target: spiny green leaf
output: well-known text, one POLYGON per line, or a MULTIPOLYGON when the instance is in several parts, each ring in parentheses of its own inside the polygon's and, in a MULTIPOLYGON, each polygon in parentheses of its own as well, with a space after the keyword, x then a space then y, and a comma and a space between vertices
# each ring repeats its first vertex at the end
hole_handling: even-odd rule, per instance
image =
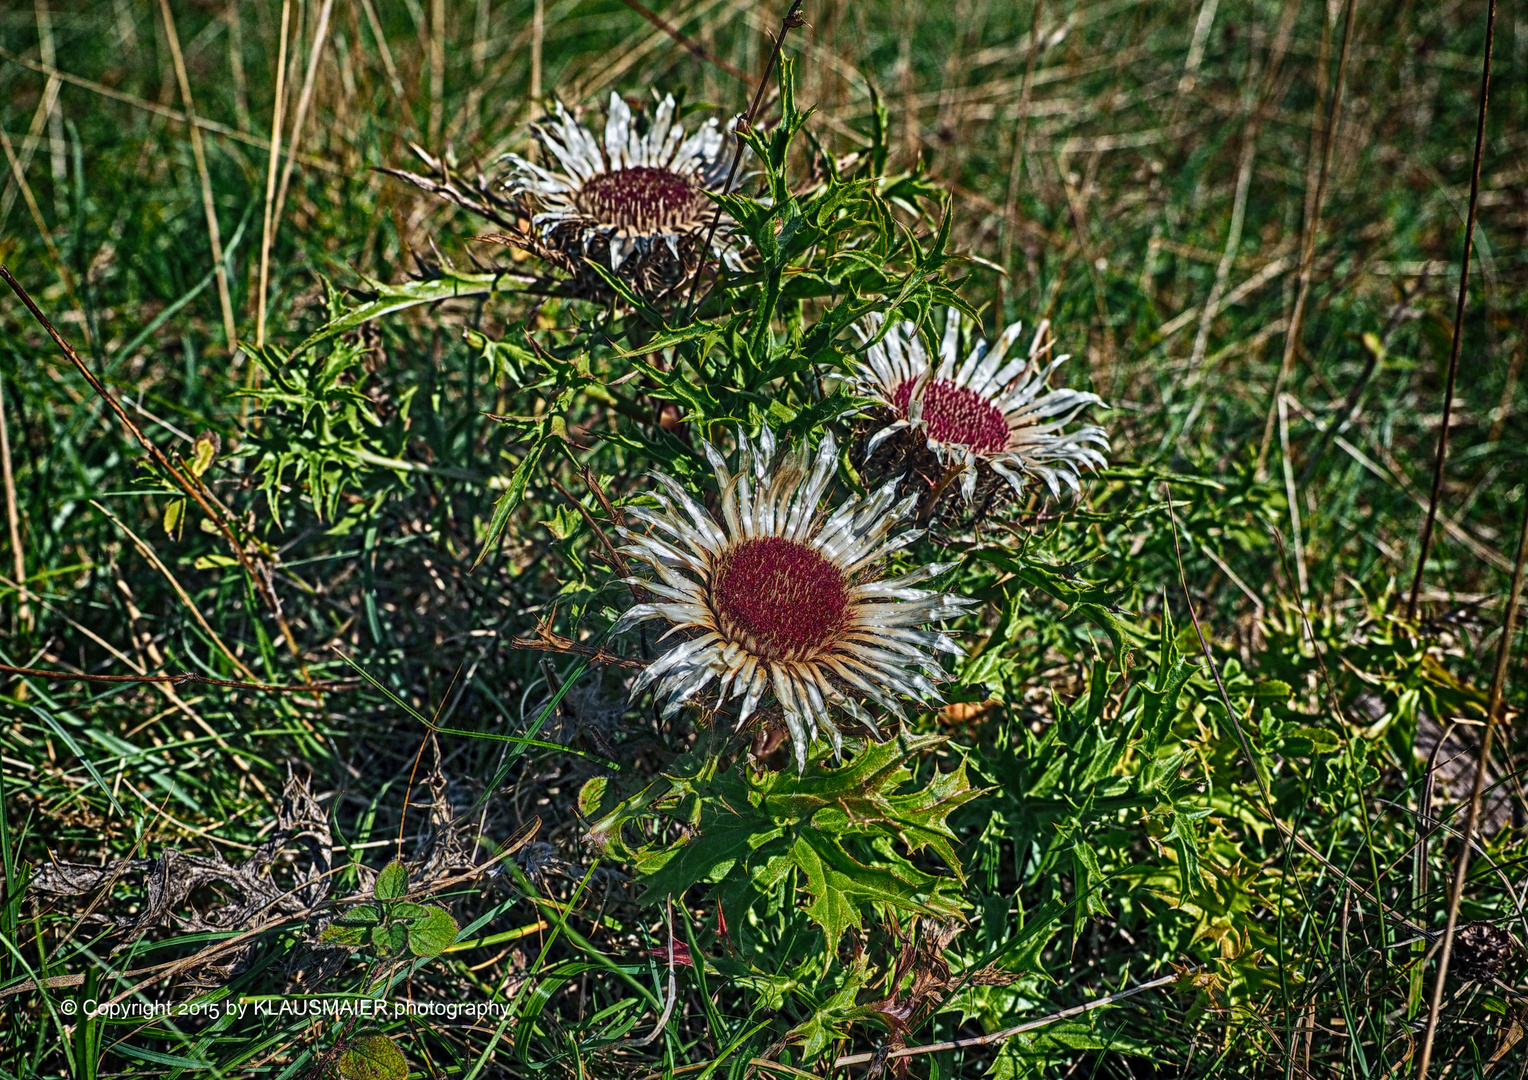
POLYGON ((394 284, 368 281, 373 299, 352 307, 335 300, 339 295, 325 279, 331 298, 331 318, 325 325, 312 334, 287 355, 288 361, 324 342, 346 333, 368 322, 407 308, 449 299, 490 294, 508 280, 503 274, 461 274, 449 273, 437 278, 394 284))
POLYGON ((1074 936, 1079 938, 1090 916, 1108 916, 1108 911, 1100 895, 1105 879, 1095 851, 1089 843, 1079 837, 1071 843, 1071 851, 1075 893, 1073 903, 1074 936))
POLYGON ((629 856, 648 887, 648 900, 679 893, 695 883, 729 881, 746 891, 770 890, 792 871, 800 872, 808 917, 823 929, 830 951, 848 928, 861 925, 866 907, 884 905, 913 913, 953 916, 959 909, 943 890, 955 882, 918 869, 891 845, 901 843, 910 854, 930 847, 959 878, 961 868, 948 816, 977 796, 964 761, 948 772, 936 773, 921 789, 902 791, 914 779, 909 761, 945 742, 945 736, 903 734, 882 743, 867 742, 846 765, 830 769, 817 762, 802 776, 790 770, 757 774, 738 768, 710 780, 673 778, 667 791, 645 790, 596 821, 592 831, 629 856), (659 808, 677 816, 699 815, 689 824, 693 834, 674 844, 647 844, 633 850, 620 840, 623 823, 659 808), (849 851, 848 841, 865 848, 864 858, 849 851))
POLYGON ((496 502, 483 545, 473 565, 474 570, 483 562, 501 535, 510 517, 518 506, 523 496, 530 477, 538 464, 544 449, 544 443, 537 443, 530 448, 512 475, 504 492, 496 502))

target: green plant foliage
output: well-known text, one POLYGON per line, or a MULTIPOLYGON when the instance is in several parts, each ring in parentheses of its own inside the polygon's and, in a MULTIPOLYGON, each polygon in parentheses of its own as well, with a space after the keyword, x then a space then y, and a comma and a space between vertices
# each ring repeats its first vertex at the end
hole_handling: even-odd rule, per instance
POLYGON ((386 865, 376 877, 373 888, 373 894, 380 901, 396 901, 408 891, 408 873, 401 861, 395 860, 386 865))
MULTIPOLYGON (((1502 631, 1524 495, 1523 95, 1492 93, 1478 199, 1465 199, 1487 4, 1352 6, 1354 37, 1328 5, 807 4, 770 40, 758 5, 482 0, 469 4, 168 3, 20 5, 0 18, 0 255, 112 398, 103 402, 21 305, 0 315, 0 1078, 122 1076, 689 1078, 1399 1077, 1416 1074, 1498 654, 1506 676, 1434 1047, 1432 1076, 1515 1076, 1525 1052, 1521 643, 1502 631), (817 507, 906 505, 895 551, 838 581, 804 558, 759 587, 763 613, 876 584, 948 593, 941 625, 857 624, 894 675, 940 632, 936 672, 894 710, 835 670, 819 688, 842 727, 798 758, 779 694, 744 708, 698 677, 844 658, 841 620, 823 644, 761 644, 718 582, 744 561, 726 496, 759 500, 761 476, 716 490, 715 454, 736 462, 741 438, 824 454, 817 507), (1111 407, 1033 420, 1102 426, 1110 460, 1058 493, 1033 477, 1017 494, 986 471, 967 502, 956 443, 845 379, 902 323, 937 355, 953 309, 964 350, 1021 320, 1006 357, 1036 343, 1048 385, 1095 393, 1111 407), (556 224, 526 175, 571 167, 545 140, 573 126, 704 149, 706 181, 610 166, 556 224), (1406 609, 1452 350, 1465 204, 1477 218, 1439 518, 1415 618, 1406 609), (654 514, 670 505, 727 525, 709 546, 663 536, 654 514), (630 622, 702 571, 707 597, 630 622), (688 648, 715 661, 682 681, 654 666, 688 648), (646 229, 681 201, 674 243, 646 229), (176 1009, 89 1015, 85 1001, 176 1009), (699 653, 708 619, 734 654, 699 653)), ((1498 82, 1523 82, 1522 28, 1502 7, 1495 36, 1498 82)), ((758 533, 803 507, 752 503, 758 533)))
POLYGON ((380 959, 392 959, 407 951, 416 958, 427 959, 438 956, 455 942, 459 932, 459 924, 449 911, 442 907, 409 902, 401 899, 409 890, 408 872, 402 862, 394 860, 376 875, 373 888, 377 904, 359 904, 349 909, 321 931, 318 939, 326 944, 352 948, 367 947, 380 959))
POLYGON ((444 908, 430 907, 412 918, 406 917, 407 947, 416 957, 427 958, 439 955, 455 942, 459 929, 456 919, 444 908))
MULTIPOLYGON (((610 810, 592 824, 592 834, 635 865, 653 897, 681 894, 696 882, 719 884, 724 906, 740 912, 759 898, 775 895, 791 876, 811 899, 803 910, 823 932, 827 958, 835 953, 846 930, 863 926, 863 912, 878 906, 911 914, 957 917, 961 866, 947 817, 982 793, 971 786, 964 760, 948 773, 937 773, 916 790, 902 790, 915 778, 909 764, 945 741, 941 736, 904 736, 866 745, 845 765, 793 777, 789 770, 755 773, 741 765, 703 782, 675 779, 658 797, 648 790, 610 810), (651 814, 684 815, 691 834, 675 843, 633 846, 622 837, 625 827, 651 814), (907 857, 927 849, 938 855, 954 879, 925 873, 907 857)), ((588 809, 597 806, 605 781, 595 780, 580 798, 588 809)))
POLYGON ((409 1073, 407 1060, 392 1041, 384 1034, 373 1032, 360 1035, 349 1041, 332 1066, 332 1074, 340 1080, 405 1080, 409 1073))

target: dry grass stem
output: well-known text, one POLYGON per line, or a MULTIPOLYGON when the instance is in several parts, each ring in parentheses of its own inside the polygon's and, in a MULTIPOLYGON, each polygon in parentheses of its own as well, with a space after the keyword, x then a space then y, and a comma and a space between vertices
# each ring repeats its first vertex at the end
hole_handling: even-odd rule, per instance
POLYGON ((196 114, 190 85, 173 16, 167 0, 160 0, 160 8, 183 104, 186 111, 188 129, 200 187, 224 327, 226 348, 231 356, 236 352, 238 342, 218 220, 201 132, 194 119, 196 114))
POLYGON ((12 564, 17 592, 17 622, 20 629, 29 629, 32 619, 26 573, 25 552, 22 543, 19 512, 12 463, 11 449, 7 419, 4 387, 0 384, 0 485, 3 483, 8 534, 12 555, 12 564))
POLYGON ((1428 1015, 1417 1072, 1418 1080, 1426 1080, 1431 1060, 1433 1040, 1437 1029, 1464 888, 1467 879, 1475 832, 1480 819, 1482 799, 1508 672, 1525 569, 1528 559, 1528 507, 1525 507, 1518 539, 1517 554, 1507 598, 1497 656, 1487 702, 1487 714, 1475 768, 1465 825, 1450 890, 1448 913, 1438 957, 1428 1015))
MULTIPOLYGON (((281 14, 277 59, 275 70, 275 87, 271 135, 267 165, 258 287, 256 297, 256 348, 261 350, 265 345, 270 254, 274 238, 274 219, 273 214, 278 162, 284 122, 286 60, 290 26, 291 0, 283 0, 281 14)), ((258 380, 259 364, 250 364, 249 380, 258 380)))
MULTIPOLYGON (((1407 619, 1415 619, 1418 597, 1431 547, 1434 527, 1443 481, 1462 338, 1470 268, 1479 203, 1481 171, 1484 145, 1496 8, 1495 0, 1488 0, 1485 44, 1482 62, 1477 122, 1465 232, 1442 412, 1433 468, 1432 483, 1419 543, 1420 549, 1407 604, 1407 619)), ((1418 1075, 1424 1075, 1430 1041, 1424 1041, 1424 1067, 1418 1075)))
MULTIPOLYGON (((889 1060, 970 1047, 991 1045, 1002 1042, 1016 1035, 1081 1015, 1147 991, 1164 987, 1191 977, 1196 968, 1157 978, 1128 989, 1094 999, 1086 1003, 1058 1011, 1049 1015, 983 1035, 894 1050, 884 1056, 889 1060)), ((872 1052, 841 1056, 834 1061, 834 1068, 844 1068, 850 1065, 870 1063, 877 1055, 872 1052)))
MULTIPOLYGON (((48 66, 0 47, 0 58, 13 62, 47 76, 91 91, 103 97, 123 103, 178 123, 192 125, 203 131, 214 133, 261 150, 270 150, 269 140, 200 116, 189 117, 181 111, 48 66)), ((343 171, 339 165, 311 155, 295 155, 306 165, 336 175, 343 171)))
POLYGON ((292 126, 288 150, 278 189, 272 214, 273 232, 279 230, 284 206, 292 175, 302 143, 303 135, 323 51, 325 47, 334 0, 323 0, 308 59, 303 82, 292 126))
MULTIPOLYGON (((1322 218, 1345 94, 1357 0, 1346 0, 1343 30, 1336 86, 1331 96, 1325 118, 1318 176, 1314 191, 1310 195, 1301 241, 1301 255, 1296 299, 1285 334, 1284 347, 1258 453, 1256 470, 1259 477, 1265 474, 1266 461, 1280 401, 1300 347, 1312 283, 1315 253, 1320 237, 1322 218)), ((1318 73, 1324 81, 1326 65, 1324 59, 1318 63, 1318 73)), ((1313 115, 1320 117, 1319 107, 1313 115)))

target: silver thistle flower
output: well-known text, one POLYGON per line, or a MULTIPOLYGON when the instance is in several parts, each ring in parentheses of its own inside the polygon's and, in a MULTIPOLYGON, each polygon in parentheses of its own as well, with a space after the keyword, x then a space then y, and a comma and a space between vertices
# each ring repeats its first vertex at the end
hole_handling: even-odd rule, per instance
POLYGON ((736 473, 712 445, 703 444, 718 481, 721 524, 674 479, 655 471, 661 510, 631 507, 628 514, 650 526, 644 533, 622 528, 626 553, 646 563, 653 577, 637 581, 657 598, 629 609, 617 630, 654 618, 672 624, 664 639, 684 634, 635 680, 633 695, 654 683, 667 717, 714 682, 719 704, 741 697, 737 726, 741 728, 769 694, 779 705, 802 770, 811 741, 823 731, 840 752, 843 738, 832 714, 837 708, 876 733, 876 724, 862 703, 869 699, 901 718, 904 698, 923 706, 942 702, 935 682, 943 678, 935 652, 962 653, 948 635, 922 626, 963 613, 974 601, 915 587, 954 564, 929 564, 893 578, 879 576, 887 556, 917 539, 922 530, 895 531, 916 504, 913 496, 895 504, 895 483, 826 508, 823 497, 836 471, 837 451, 831 435, 825 435, 814 457, 806 445, 777 456, 773 433, 765 426, 755 447, 740 430, 736 473))
MULTIPOLYGON (((723 130, 714 118, 689 136, 674 120, 676 104, 671 94, 658 102, 646 134, 636 133, 631 109, 617 93, 611 93, 602 140, 571 116, 560 102, 555 105, 555 122, 535 125, 535 136, 550 160, 543 166, 512 153, 504 156, 514 166, 504 182, 513 194, 529 197, 533 205, 533 224, 548 242, 573 254, 596 255, 606 246, 611 270, 618 270, 630 254, 648 255, 662 242, 677 263, 694 255, 680 253, 699 246, 716 210, 704 192, 722 190, 729 167, 723 130)), ((712 251, 734 269, 742 268, 731 220, 724 215, 712 241, 712 251)))
MULTIPOLYGON (((1061 482, 1078 491, 1080 470, 1106 464, 1107 437, 1100 427, 1086 426, 1066 433, 1063 429, 1088 405, 1107 407, 1096 394, 1067 388, 1048 389, 1047 378, 1070 357, 1066 354, 1044 363, 1051 346, 1048 319, 1039 325, 1026 354, 1004 362, 1023 325, 1011 324, 993 346, 977 336, 963 364, 959 362, 960 314, 950 308, 936 368, 911 322, 894 323, 880 340, 868 346, 863 360, 845 381, 857 392, 891 409, 897 418, 870 439, 867 452, 898 431, 911 428, 926 438, 927 447, 947 466, 962 466, 961 489, 967 501, 973 497, 979 466, 984 463, 1020 493, 1026 472, 1040 476, 1057 498, 1061 482)), ((862 342, 873 341, 883 326, 879 315, 871 315, 855 328, 862 342)))

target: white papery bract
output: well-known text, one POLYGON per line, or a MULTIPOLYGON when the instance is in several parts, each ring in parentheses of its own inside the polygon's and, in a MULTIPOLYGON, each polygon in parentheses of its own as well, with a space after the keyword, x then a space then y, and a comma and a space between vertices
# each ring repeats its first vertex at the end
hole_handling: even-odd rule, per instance
POLYGON ((1057 498, 1062 483, 1077 491, 1080 470, 1106 464, 1107 435, 1096 425, 1064 430, 1080 411, 1090 405, 1107 407, 1095 393, 1046 386, 1049 376, 1070 357, 1064 354, 1046 362, 1051 345, 1048 320, 1039 324, 1026 354, 1008 360, 1008 353, 1022 330, 1021 322, 1010 325, 993 346, 976 337, 963 363, 959 358, 960 314, 950 309, 936 367, 911 322, 896 322, 876 341, 884 323, 874 313, 854 327, 862 342, 871 342, 855 371, 845 380, 853 390, 889 408, 897 418, 869 439, 869 452, 897 431, 912 428, 946 466, 962 465, 961 488, 967 501, 973 496, 980 464, 985 463, 1019 493, 1026 473, 1040 476, 1057 498))
MULTIPOLYGON (((704 234, 716 211, 704 191, 722 192, 730 163, 725 152, 725 133, 714 118, 688 136, 675 120, 676 102, 670 94, 656 104, 647 132, 638 135, 630 107, 617 93, 611 93, 603 138, 598 137, 556 102, 553 121, 535 125, 533 130, 548 159, 543 166, 512 153, 504 156, 514 167, 504 182, 512 193, 527 197, 534 203, 533 224, 549 243, 575 246, 579 254, 589 254, 608 244, 610 268, 617 271, 630 254, 648 254, 656 243, 663 243, 676 260, 681 259, 681 243, 704 234)), ((742 269, 732 221, 724 214, 712 240, 712 251, 734 269, 742 269)))
POLYGON ((907 700, 921 707, 940 703, 938 652, 962 653, 945 633, 924 626, 962 613, 975 602, 915 586, 954 565, 933 563, 893 577, 880 576, 888 556, 919 538, 922 530, 898 530, 915 505, 914 496, 897 502, 894 481, 869 494, 826 507, 823 499, 836 471, 837 451, 831 435, 825 435, 814 455, 805 445, 777 455, 773 434, 766 425, 754 446, 740 430, 735 473, 714 446, 703 444, 719 487, 720 523, 675 479, 656 471, 658 510, 631 506, 626 514, 648 525, 645 532, 622 528, 626 554, 647 564, 652 576, 631 580, 652 594, 654 600, 634 605, 617 624, 619 630, 656 618, 671 624, 661 640, 674 642, 635 680, 633 695, 652 685, 667 717, 714 684, 718 706, 741 697, 737 723, 740 728, 769 697, 779 704, 799 769, 805 766, 809 744, 822 731, 839 752, 843 740, 833 713, 845 713, 876 734, 876 724, 863 704, 870 700, 900 718, 907 700))

